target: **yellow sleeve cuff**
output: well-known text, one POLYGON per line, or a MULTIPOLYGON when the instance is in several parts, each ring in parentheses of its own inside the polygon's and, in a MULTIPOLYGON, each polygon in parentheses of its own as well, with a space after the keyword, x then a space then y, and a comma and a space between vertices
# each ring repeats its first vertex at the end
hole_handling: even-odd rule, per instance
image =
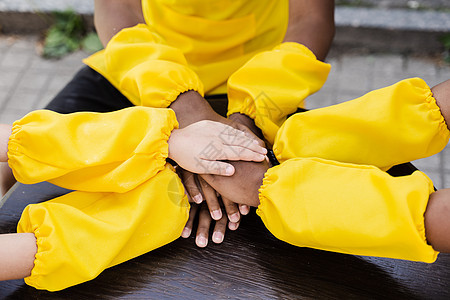
POLYGON ((37 251, 31 275, 24 279, 26 283, 38 289, 57 291, 95 278, 105 269, 136 257, 171 242, 179 237, 189 215, 189 203, 182 184, 172 167, 168 165, 153 178, 148 180, 131 191, 124 193, 96 193, 76 191, 52 200, 27 206, 22 215, 16 231, 34 233, 37 241, 37 251))
POLYGON ((438 254, 427 242, 425 237, 424 216, 430 193, 434 192, 432 181, 419 170, 408 176, 393 177, 373 166, 349 164, 314 158, 296 158, 289 160, 267 171, 260 192, 260 203, 257 212, 266 226, 276 237, 293 245, 349 254, 403 259, 430 263, 435 261, 438 254))
POLYGON ((298 43, 288 42, 277 46, 273 50, 260 53, 256 55, 229 78, 228 83, 228 96, 229 100, 228 115, 235 113, 245 114, 255 120, 255 124, 260 128, 268 141, 272 144, 277 131, 288 115, 294 113, 298 108, 303 106, 305 98, 319 90, 325 82, 330 69, 330 65, 317 60, 313 53, 306 47, 298 43))
POLYGON ((387 170, 395 165, 427 157, 440 152, 448 143, 450 134, 445 121, 428 85, 421 78, 411 78, 399 82, 391 86, 376 90, 356 99, 339 104, 296 114, 290 117, 281 127, 277 133, 273 149, 276 157, 281 162, 297 157, 318 157, 330 160, 358 164, 374 165, 383 170, 387 170))
POLYGON ((165 109, 141 107, 133 107, 110 113, 100 113, 84 112, 65 115, 46 110, 35 111, 27 115, 13 124, 13 131, 8 146, 8 153, 9 163, 17 180, 26 184, 48 181, 65 188, 76 190, 103 192, 111 191, 122 192, 130 190, 153 176, 159 171, 163 169, 168 155, 168 146, 167 141, 172 130, 178 126, 175 114, 171 109, 165 109))
POLYGON ((182 51, 174 47, 166 45, 163 39, 144 24, 140 24, 134 27, 124 29, 112 38, 105 49, 88 58, 84 62, 104 76, 135 105, 164 108, 169 106, 181 93, 191 90, 198 91, 203 97, 204 93, 203 85, 196 73, 189 68, 182 51))

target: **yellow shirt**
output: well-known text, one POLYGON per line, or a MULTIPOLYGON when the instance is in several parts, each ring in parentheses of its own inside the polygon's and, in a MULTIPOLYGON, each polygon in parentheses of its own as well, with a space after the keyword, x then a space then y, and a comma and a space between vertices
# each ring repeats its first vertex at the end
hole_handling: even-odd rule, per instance
MULTIPOLYGON (((288 0, 217 0, 213 1, 199 0, 190 1, 182 0, 162 0, 150 1, 142 0, 143 13, 146 21, 145 29, 159 37, 157 41, 148 40, 152 44, 153 50, 162 51, 160 47, 167 46, 179 49, 186 60, 186 65, 197 74, 204 87, 205 93, 226 93, 226 82, 228 77, 258 52, 271 49, 282 42, 287 28, 288 20, 288 0)), ((85 63, 103 75, 122 91, 120 80, 113 73, 116 68, 123 68, 119 65, 110 65, 104 49, 85 60, 85 63)), ((114 53, 120 56, 122 61, 133 61, 137 64, 151 59, 164 60, 160 57, 148 57, 148 51, 133 51, 136 36, 141 35, 128 28, 127 39, 131 49, 126 53, 114 53)), ((130 100, 135 104, 143 104, 132 96, 130 100)), ((169 63, 164 69, 170 69, 175 66, 169 63)), ((203 89, 196 86, 189 86, 190 89, 203 89)), ((140 43, 145 41, 138 37, 140 43)), ((126 97, 131 96, 125 91, 126 97)), ((124 66, 130 66, 125 62, 124 66)), ((165 60, 171 62, 171 59, 165 60)), ((155 84, 152 82, 146 84, 155 84)))

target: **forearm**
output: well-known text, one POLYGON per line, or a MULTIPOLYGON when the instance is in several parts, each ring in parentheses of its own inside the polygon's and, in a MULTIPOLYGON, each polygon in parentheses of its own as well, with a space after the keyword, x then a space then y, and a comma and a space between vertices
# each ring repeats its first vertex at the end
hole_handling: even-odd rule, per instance
POLYGON ((289 22, 287 31, 283 42, 296 42, 304 45, 310 49, 316 56, 320 60, 324 60, 331 46, 335 31, 334 16, 334 1, 330 0, 302 0, 291 0, 289 4, 289 22))
POLYGON ((8 143, 11 132, 12 126, 7 124, 0 124, 0 162, 6 162, 8 159, 7 155, 8 147, 8 143))
POLYGON ((6 280, 21 279, 30 276, 34 263, 35 255, 37 250, 36 239, 33 233, 18 233, 14 234, 6 234, 0 235, 0 280, 6 280))
POLYGON ((140 23, 145 23, 142 11, 141 2, 140 0, 95 0, 95 8, 94 21, 96 30, 104 47, 114 35, 122 29, 125 28, 134 26, 140 23))
POLYGON ((202 120, 211 120, 215 121, 216 115, 212 108, 208 103, 198 92, 194 91, 189 91, 179 95, 175 101, 169 106, 175 113, 180 128, 183 128, 189 125, 202 120))

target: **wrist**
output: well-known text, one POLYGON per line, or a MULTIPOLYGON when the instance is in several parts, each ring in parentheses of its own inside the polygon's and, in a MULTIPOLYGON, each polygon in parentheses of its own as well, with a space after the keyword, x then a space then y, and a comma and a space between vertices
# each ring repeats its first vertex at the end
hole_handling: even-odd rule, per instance
POLYGON ((189 91, 179 95, 175 101, 169 106, 175 112, 180 129, 189 125, 202 120, 212 120, 215 114, 214 112, 208 103, 198 92, 194 91, 189 91))
POLYGON ((254 120, 248 116, 244 114, 238 113, 232 113, 228 118, 233 121, 243 125, 247 127, 257 136, 262 139, 263 137, 261 130, 256 126, 254 120))

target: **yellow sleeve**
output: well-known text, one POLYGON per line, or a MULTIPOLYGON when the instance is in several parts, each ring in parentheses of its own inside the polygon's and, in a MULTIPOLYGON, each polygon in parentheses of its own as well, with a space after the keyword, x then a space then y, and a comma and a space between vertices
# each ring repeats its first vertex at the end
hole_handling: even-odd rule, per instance
POLYGON ((388 87, 376 90, 354 100, 331 106, 293 115, 286 121, 278 131, 273 149, 277 159, 281 162, 291 158, 300 157, 318 157, 330 160, 359 164, 373 165, 385 170, 395 165, 430 156, 439 152, 447 145, 450 134, 444 119, 428 85, 421 78, 411 78, 397 83, 388 87))
POLYGON ((266 226, 276 237, 293 245, 349 254, 403 259, 430 263, 435 261, 438 254, 425 240, 424 215, 430 194, 434 191, 432 182, 426 175, 418 171, 409 176, 393 177, 373 166, 349 164, 314 158, 296 158, 288 160, 280 165, 269 169, 265 176, 260 192, 260 205, 257 211, 266 226))
POLYGON ((26 283, 36 288, 54 291, 60 290, 95 278, 105 269, 136 257, 171 242, 179 237, 189 216, 189 204, 181 182, 171 166, 169 165, 154 177, 127 193, 96 193, 76 191, 50 201, 26 206, 18 225, 18 232, 30 232, 35 234, 37 242, 37 251, 31 275, 24 279, 26 283))
POLYGON ((302 107, 305 98, 319 90, 325 82, 330 69, 330 65, 319 61, 309 49, 300 44, 290 42, 281 44, 272 50, 260 53, 255 56, 231 76, 228 81, 228 96, 229 100, 228 115, 235 113, 245 114, 255 120, 255 124, 260 128, 268 141, 272 144, 277 131, 288 115, 296 112, 297 108, 302 107))
POLYGON ((124 29, 112 38, 105 49, 86 59, 85 62, 104 76, 135 105, 154 107, 168 107, 180 94, 189 90, 194 90, 203 95, 203 86, 196 73, 189 68, 182 51, 165 43, 163 39, 148 26, 140 24, 134 27, 124 29))
POLYGON ((178 126, 174 112, 170 109, 139 107, 132 107, 123 110, 107 113, 80 112, 66 115, 46 110, 35 111, 27 115, 13 124, 13 132, 10 138, 8 149, 9 164, 17 180, 26 184, 48 181, 68 189, 101 192, 125 192, 135 187, 151 177, 164 168, 168 154, 168 146, 167 141, 172 130, 178 126))

